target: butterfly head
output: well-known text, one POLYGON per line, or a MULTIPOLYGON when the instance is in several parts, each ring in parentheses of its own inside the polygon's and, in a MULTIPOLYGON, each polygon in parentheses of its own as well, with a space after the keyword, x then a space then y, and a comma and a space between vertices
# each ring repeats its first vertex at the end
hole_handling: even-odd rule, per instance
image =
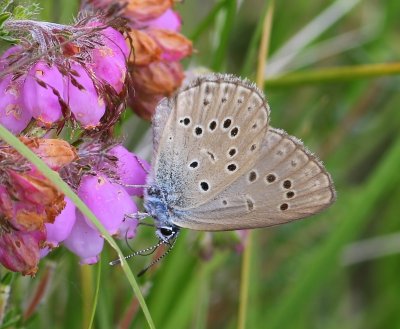
POLYGON ((165 225, 158 227, 156 231, 156 234, 159 239, 165 243, 170 245, 172 241, 174 241, 176 238, 179 232, 179 227, 178 227, 174 225, 170 225, 168 226, 165 225))

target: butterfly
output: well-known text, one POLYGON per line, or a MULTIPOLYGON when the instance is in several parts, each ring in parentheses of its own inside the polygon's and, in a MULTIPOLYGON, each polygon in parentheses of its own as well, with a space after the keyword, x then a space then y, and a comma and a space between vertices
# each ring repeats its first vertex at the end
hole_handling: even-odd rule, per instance
POLYGON ((153 141, 152 169, 148 176, 144 199, 144 206, 148 215, 154 218, 159 244, 144 251, 152 250, 162 244, 173 245, 181 228, 204 231, 217 231, 251 229, 279 225, 315 214, 326 208, 335 201, 335 190, 331 177, 317 157, 305 148, 301 141, 282 130, 269 126, 270 109, 263 94, 253 83, 228 74, 209 74, 198 78, 171 97, 163 99, 158 105, 152 121, 153 141))

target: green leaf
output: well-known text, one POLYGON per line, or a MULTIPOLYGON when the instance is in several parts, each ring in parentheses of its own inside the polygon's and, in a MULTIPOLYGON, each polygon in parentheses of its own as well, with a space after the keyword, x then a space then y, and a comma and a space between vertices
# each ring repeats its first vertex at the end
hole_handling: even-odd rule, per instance
POLYGON ((1 13, 0 16, 0 29, 4 23, 11 15, 11 13, 7 12, 3 13, 1 13))

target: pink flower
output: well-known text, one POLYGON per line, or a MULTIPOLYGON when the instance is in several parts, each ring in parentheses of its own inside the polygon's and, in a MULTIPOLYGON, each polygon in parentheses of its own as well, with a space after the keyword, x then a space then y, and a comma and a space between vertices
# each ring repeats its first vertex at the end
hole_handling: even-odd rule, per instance
POLYGON ((60 214, 56 217, 54 222, 45 224, 47 232, 46 244, 50 247, 54 248, 58 246, 60 242, 64 241, 70 234, 75 223, 76 217, 76 209, 74 204, 67 198, 65 198, 66 205, 60 214))
POLYGON ((11 65, 16 61, 23 51, 22 47, 18 45, 8 48, 0 57, 0 72, 4 70, 6 68, 11 65))
POLYGON ((147 21, 146 24, 151 27, 155 29, 171 30, 172 31, 179 32, 181 28, 182 22, 181 18, 178 13, 171 9, 171 8, 166 11, 160 16, 152 20, 147 21))
POLYGON ((127 185, 144 185, 146 182, 147 173, 148 173, 150 169, 150 165, 144 160, 140 158, 134 154, 130 152, 124 147, 122 145, 118 145, 113 148, 109 151, 109 154, 114 156, 118 159, 116 165, 117 163, 117 173, 123 186, 130 195, 143 196, 143 187, 141 188, 130 187, 127 185))
POLYGON ((21 79, 18 79, 12 82, 12 75, 10 74, 0 80, 0 123, 3 125, 13 133, 18 135, 22 130, 26 128, 32 117, 29 111, 24 108, 20 95, 21 91, 21 79))
POLYGON ((24 83, 22 96, 26 110, 29 110, 33 117, 44 124, 50 124, 60 119, 62 115, 62 111, 60 101, 61 95, 63 95, 64 83, 63 77, 56 66, 51 66, 43 61, 39 61, 30 70, 27 75, 24 83))
POLYGON ((119 227, 116 236, 116 238, 123 239, 131 239, 135 237, 137 232, 138 220, 133 218, 126 217, 119 227))
POLYGON ((85 129, 90 129, 95 127, 99 124, 101 119, 105 112, 105 102, 98 94, 91 78, 83 67, 79 64, 75 62, 71 62, 71 74, 64 89, 64 98, 69 106, 70 109, 77 121, 82 124, 85 129))
POLYGON ((80 257, 80 264, 92 264, 97 263, 99 259, 99 255, 103 248, 104 240, 97 230, 88 225, 86 221, 81 213, 77 212, 76 216, 76 220, 71 232, 67 239, 64 241, 64 245, 71 251, 80 257))
MULTIPOLYGON (((111 182, 104 176, 99 174, 95 176, 86 176, 82 178, 78 191, 79 196, 92 211, 111 235, 116 234, 126 215, 129 214, 136 213, 137 209, 135 204, 132 199, 122 186, 111 182)), ((92 223, 87 219, 88 225, 92 226, 92 223)))
POLYGON ((129 51, 125 40, 121 33, 110 27, 99 32, 101 33, 103 46, 100 47, 93 50, 91 68, 98 78, 102 79, 111 85, 115 89, 117 93, 121 92, 123 88, 127 72, 127 68, 126 64, 129 56, 129 51))

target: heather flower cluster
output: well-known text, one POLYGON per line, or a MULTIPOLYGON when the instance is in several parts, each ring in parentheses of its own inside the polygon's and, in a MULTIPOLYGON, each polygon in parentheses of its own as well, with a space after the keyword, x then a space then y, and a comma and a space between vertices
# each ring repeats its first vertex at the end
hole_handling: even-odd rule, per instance
MULTIPOLYGON (((148 120, 161 98, 172 93, 182 82, 183 70, 179 61, 192 52, 191 42, 178 33, 182 22, 173 10, 171 1, 130 1, 120 10, 115 10, 115 1, 85 1, 81 8, 92 12, 79 15, 73 26, 27 20, 9 20, 3 24, 11 34, 26 35, 20 43, 9 48, 0 56, 0 123, 13 133, 66 182, 92 211, 111 235, 123 239, 132 239, 135 235, 138 222, 135 216, 138 210, 133 197, 142 197, 144 184, 150 167, 147 162, 128 150, 113 135, 114 128, 128 102, 135 112, 148 120), (114 9, 106 11, 109 5, 114 9)), ((30 163, 5 142, 0 141, 0 263, 10 270, 27 275, 35 275, 40 260, 61 244, 80 257, 80 264, 97 263, 105 241, 91 222, 47 179, 30 163)))
POLYGON ((125 4, 122 14, 128 21, 128 25, 131 29, 129 33, 134 49, 129 58, 129 65, 132 69, 132 80, 129 104, 134 111, 144 119, 150 120, 156 105, 163 97, 171 95, 182 83, 185 75, 180 61, 186 57, 192 54, 192 42, 180 33, 182 23, 179 14, 172 9, 173 0, 136 0, 127 2, 123 0, 114 1, 110 0, 92 0, 91 3, 99 8, 115 3, 125 4))

